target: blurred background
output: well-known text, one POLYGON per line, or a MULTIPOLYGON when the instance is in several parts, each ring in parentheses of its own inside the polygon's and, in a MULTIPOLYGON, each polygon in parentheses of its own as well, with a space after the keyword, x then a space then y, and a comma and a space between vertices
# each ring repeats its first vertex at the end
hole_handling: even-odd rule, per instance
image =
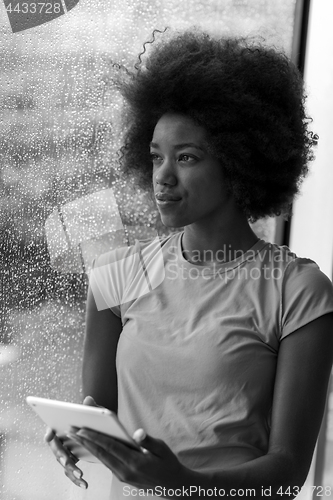
MULTIPOLYGON (((95 255, 115 246, 130 244, 135 237, 167 234, 150 199, 133 184, 118 179, 117 154, 122 135, 120 117, 123 103, 113 82, 117 72, 133 68, 145 42, 151 40, 154 29, 162 30, 167 26, 181 29, 196 25, 213 33, 262 36, 268 43, 284 48, 304 73, 309 93, 308 112, 314 117, 313 128, 320 136, 317 158, 312 167, 313 172, 304 184, 302 196, 295 202, 293 218, 287 223, 279 218, 258 221, 254 227, 258 235, 268 240, 289 245, 296 253, 316 260, 324 272, 332 278, 333 227, 331 145, 333 64, 332 60, 333 40, 329 23, 333 17, 333 3, 329 0, 203 0, 82 0, 69 12, 61 0, 65 14, 42 25, 19 32, 12 32, 4 2, 0 4, 0 230, 0 495, 2 500, 108 499, 110 475, 97 465, 84 465, 90 488, 85 492, 70 484, 43 441, 44 426, 25 403, 25 396, 32 395, 81 403, 80 380, 87 280, 86 273, 95 255)), ((311 485, 328 487, 318 496, 333 497, 333 399, 330 395, 320 437, 307 484, 299 497, 311 499, 311 485)))

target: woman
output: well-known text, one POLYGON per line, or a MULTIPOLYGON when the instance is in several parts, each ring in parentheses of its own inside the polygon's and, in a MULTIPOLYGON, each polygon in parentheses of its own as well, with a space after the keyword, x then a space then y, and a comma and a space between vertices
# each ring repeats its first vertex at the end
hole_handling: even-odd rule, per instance
MULTIPOLYGON (((333 354, 333 296, 331 283, 314 262, 298 257, 288 249, 258 239, 247 221, 287 212, 307 169, 315 139, 307 130, 302 79, 286 56, 272 49, 240 39, 215 39, 192 30, 154 46, 147 61, 121 89, 129 105, 129 125, 122 157, 125 173, 136 169, 141 186, 150 187, 151 179, 162 222, 167 227, 185 227, 183 231, 159 240, 138 242, 132 247, 120 249, 98 257, 91 277, 87 305, 87 324, 83 370, 83 393, 93 397, 97 403, 117 412, 121 421, 148 453, 141 453, 104 435, 84 430, 72 435, 113 471, 113 497, 135 495, 134 487, 157 496, 269 496, 286 499, 298 494, 306 478, 322 419, 333 354)), ((77 485, 87 487, 79 467, 51 431, 46 437, 69 478, 77 485)), ((96 404, 88 397, 85 404, 96 404)))

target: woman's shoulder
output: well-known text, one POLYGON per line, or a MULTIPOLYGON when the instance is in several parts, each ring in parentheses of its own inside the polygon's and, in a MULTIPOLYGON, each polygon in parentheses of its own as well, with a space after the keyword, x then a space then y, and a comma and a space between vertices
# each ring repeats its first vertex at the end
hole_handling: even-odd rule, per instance
POLYGON ((308 257, 299 256, 287 246, 281 246, 274 243, 267 242, 261 249, 257 258, 265 265, 275 269, 278 268, 280 272, 275 274, 281 278, 283 290, 287 288, 292 291, 300 288, 311 289, 325 290, 330 293, 333 292, 332 283, 328 276, 321 271, 319 266, 315 261, 308 257))
POLYGON ((177 236, 175 235, 170 235, 166 237, 161 237, 158 235, 154 238, 136 240, 133 245, 116 248, 108 252, 102 254, 95 259, 89 278, 92 290, 99 299, 99 303, 101 308, 113 307, 117 306, 119 311, 119 306, 130 302, 154 289, 163 281, 165 276, 164 265, 163 248, 177 236))
POLYGON ((283 267, 281 275, 282 277, 279 288, 280 300, 280 326, 281 336, 280 340, 294 331, 317 318, 333 311, 333 288, 332 283, 328 276, 321 271, 317 263, 308 257, 300 257, 286 246, 281 246, 270 243, 271 254, 276 260, 276 265, 282 265, 283 267))
POLYGON ((333 311, 333 288, 332 283, 328 276, 321 271, 317 263, 310 258, 298 255, 287 246, 266 242, 261 247, 252 265, 259 268, 261 277, 260 286, 260 296, 265 307, 271 305, 278 314, 279 322, 279 341, 299 328, 323 315, 333 311))
POLYGON ((268 242, 263 242, 263 244, 259 251, 258 259, 266 264, 270 264, 275 267, 282 266, 286 272, 299 274, 297 273, 304 271, 312 271, 316 270, 321 272, 317 263, 310 258, 299 256, 287 246, 268 242))
POLYGON ((279 262, 288 264, 298 258, 298 257, 288 246, 284 245, 280 245, 263 240, 261 240, 261 245, 259 248, 259 260, 264 261, 264 260, 275 263, 279 263, 279 262))
POLYGON ((321 295, 325 294, 333 299, 333 288, 332 283, 329 277, 321 271, 318 265, 315 261, 308 257, 299 256, 287 246, 281 246, 274 243, 266 242, 262 240, 262 244, 257 254, 252 260, 252 267, 258 267, 260 271, 260 276, 263 276, 265 282, 267 281, 273 286, 274 290, 279 291, 280 296, 286 298, 287 302, 293 301, 293 297, 298 296, 302 294, 304 298, 309 295, 321 295))
POLYGON ((323 301, 325 297, 333 305, 333 288, 331 279, 322 271, 317 263, 308 257, 300 257, 293 253, 293 257, 287 265, 284 273, 282 294, 283 293, 286 301, 292 301, 297 296, 301 300, 306 301, 307 297, 311 297, 312 300, 323 301))
POLYGON ((142 255, 146 259, 150 260, 167 247, 177 244, 178 239, 182 232, 178 232, 167 235, 158 235, 157 232, 155 236, 151 236, 148 238, 135 239, 133 245, 128 245, 120 246, 101 254, 94 259, 93 266, 95 268, 126 260, 133 260, 134 256, 142 255))

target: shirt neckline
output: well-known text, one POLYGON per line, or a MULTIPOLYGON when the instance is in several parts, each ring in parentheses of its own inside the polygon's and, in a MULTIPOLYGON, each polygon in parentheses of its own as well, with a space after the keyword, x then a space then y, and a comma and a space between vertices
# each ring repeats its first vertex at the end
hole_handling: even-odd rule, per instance
POLYGON ((196 269, 197 273, 206 275, 220 273, 232 270, 239 266, 243 263, 251 258, 252 262, 255 255, 261 251, 263 247, 269 244, 269 243, 262 239, 258 239, 258 241, 249 249, 236 259, 227 262, 223 262, 220 264, 215 263, 211 264, 199 265, 191 262, 185 259, 182 253, 182 242, 184 231, 177 233, 177 249, 178 265, 190 269, 196 269))

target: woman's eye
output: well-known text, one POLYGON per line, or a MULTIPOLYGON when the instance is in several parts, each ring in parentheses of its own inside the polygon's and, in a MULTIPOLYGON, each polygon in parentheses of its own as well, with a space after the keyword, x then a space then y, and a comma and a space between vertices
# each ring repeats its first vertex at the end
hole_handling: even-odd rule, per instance
POLYGON ((193 156, 187 154, 183 154, 179 156, 179 161, 182 161, 188 163, 192 163, 196 161, 196 158, 193 156))
POLYGON ((151 160, 154 164, 158 163, 162 160, 160 156, 155 153, 150 153, 150 156, 151 160))

